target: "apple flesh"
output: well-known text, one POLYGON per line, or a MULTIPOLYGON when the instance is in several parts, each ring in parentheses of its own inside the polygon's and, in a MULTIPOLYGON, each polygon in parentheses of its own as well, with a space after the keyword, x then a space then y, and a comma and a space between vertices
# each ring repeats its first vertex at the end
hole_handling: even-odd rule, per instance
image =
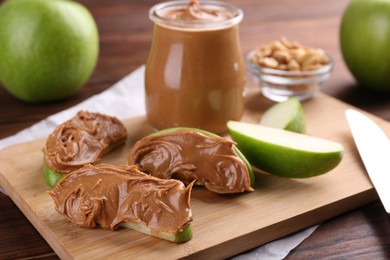
POLYGON ((184 243, 192 239, 192 228, 191 224, 187 225, 186 227, 179 231, 175 233, 164 232, 155 230, 149 227, 143 223, 141 222, 125 222, 119 226, 131 229, 132 229, 145 234, 172 242, 180 244, 180 243, 184 243))
POLYGON ((90 76, 97 62, 98 50, 98 32, 94 19, 88 10, 78 2, 63 0, 21 0, 15 1, 7 0, 0 7, 0 81, 11 94, 24 101, 33 102, 51 101, 66 98, 77 92, 90 76))
POLYGON ((277 128, 299 133, 306 133, 306 126, 303 108, 299 100, 295 97, 291 97, 285 101, 275 104, 265 111, 260 121, 260 124, 265 126, 277 128))

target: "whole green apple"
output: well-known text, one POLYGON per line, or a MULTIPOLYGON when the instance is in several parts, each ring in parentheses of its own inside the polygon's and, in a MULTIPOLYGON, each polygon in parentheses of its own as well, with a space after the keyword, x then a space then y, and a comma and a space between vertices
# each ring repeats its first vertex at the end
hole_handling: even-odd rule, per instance
POLYGON ((0 7, 0 81, 11 94, 24 101, 33 102, 51 101, 66 98, 77 92, 88 79, 96 66, 99 48, 98 33, 94 19, 88 10, 79 3, 67 0, 7 0, 0 7))
POLYGON ((343 57, 347 66, 360 85, 371 90, 390 93, 390 0, 352 0, 348 5, 343 14, 340 29, 340 44, 343 57))

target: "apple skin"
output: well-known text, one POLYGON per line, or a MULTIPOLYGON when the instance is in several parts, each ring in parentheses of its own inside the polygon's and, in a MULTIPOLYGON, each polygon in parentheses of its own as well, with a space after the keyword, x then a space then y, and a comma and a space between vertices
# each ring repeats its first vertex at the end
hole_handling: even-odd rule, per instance
POLYGON ((340 45, 344 60, 351 73, 362 87, 378 92, 390 93, 390 1, 386 0, 352 0, 348 5, 343 14, 340 27, 340 45))
POLYGON ((76 93, 89 78, 96 66, 99 49, 98 29, 92 16, 85 7, 76 2, 65 0, 7 0, 0 7, 0 81, 11 94, 20 99, 29 102, 40 102, 57 100, 66 98, 76 93))
POLYGON ((237 144, 237 146, 250 163, 258 169, 264 172, 281 177, 290 178, 307 178, 316 176, 327 173, 334 168, 341 162, 344 150, 343 146, 335 142, 303 134, 276 128, 264 126, 257 124, 234 121, 228 121, 227 125, 230 136, 237 144))

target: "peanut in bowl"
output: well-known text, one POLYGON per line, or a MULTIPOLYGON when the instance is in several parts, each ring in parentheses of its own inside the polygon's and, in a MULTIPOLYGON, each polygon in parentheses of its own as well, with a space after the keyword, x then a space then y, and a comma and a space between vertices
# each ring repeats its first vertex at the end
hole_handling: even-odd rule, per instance
POLYGON ((321 85, 329 78, 333 67, 332 58, 321 49, 316 49, 303 46, 297 43, 291 43, 282 38, 282 41, 276 41, 267 45, 263 45, 248 53, 246 60, 248 69, 251 73, 255 81, 260 87, 262 94, 269 99, 278 102, 284 101, 290 97, 295 97, 302 101, 311 97, 319 90, 321 85))

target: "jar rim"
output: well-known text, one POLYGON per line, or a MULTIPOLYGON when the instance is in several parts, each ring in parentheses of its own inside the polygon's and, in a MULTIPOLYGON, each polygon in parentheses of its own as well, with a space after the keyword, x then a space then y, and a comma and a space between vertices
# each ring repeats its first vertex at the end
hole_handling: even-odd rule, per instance
POLYGON ((233 16, 232 18, 221 20, 216 21, 204 20, 186 21, 180 20, 175 20, 167 18, 161 15, 161 12, 172 9, 184 8, 188 8, 188 0, 182 0, 178 1, 169 1, 157 4, 152 7, 149 11, 149 17, 153 22, 157 24, 179 29, 192 30, 211 30, 227 28, 237 24, 241 22, 243 18, 243 10, 231 4, 220 1, 206 0, 208 1, 201 1, 202 7, 208 8, 212 8, 218 10, 226 11, 230 12, 233 16))

